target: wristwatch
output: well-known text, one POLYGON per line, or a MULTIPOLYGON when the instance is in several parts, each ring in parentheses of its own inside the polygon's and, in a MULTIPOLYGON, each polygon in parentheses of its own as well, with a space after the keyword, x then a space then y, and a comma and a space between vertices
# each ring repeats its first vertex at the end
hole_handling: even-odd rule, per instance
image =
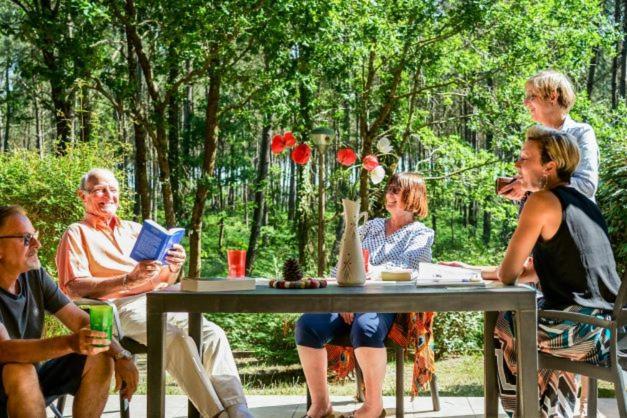
POLYGON ((132 355, 128 350, 122 349, 121 351, 117 353, 113 356, 114 360, 122 360, 120 359, 132 360, 132 355))

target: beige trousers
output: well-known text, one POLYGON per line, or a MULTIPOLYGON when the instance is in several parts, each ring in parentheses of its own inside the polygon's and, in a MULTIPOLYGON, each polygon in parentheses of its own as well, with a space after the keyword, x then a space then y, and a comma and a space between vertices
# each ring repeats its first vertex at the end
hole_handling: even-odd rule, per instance
MULTIPOLYGON (((204 417, 214 417, 231 405, 244 404, 246 401, 229 343, 223 330, 215 324, 203 318, 202 323, 202 360, 194 342, 187 334, 188 315, 184 313, 176 313, 167 315, 165 341, 166 369, 179 385, 204 417)), ((141 295, 118 299, 114 302, 117 306, 124 335, 129 337, 145 345, 147 341, 146 295, 141 295)))

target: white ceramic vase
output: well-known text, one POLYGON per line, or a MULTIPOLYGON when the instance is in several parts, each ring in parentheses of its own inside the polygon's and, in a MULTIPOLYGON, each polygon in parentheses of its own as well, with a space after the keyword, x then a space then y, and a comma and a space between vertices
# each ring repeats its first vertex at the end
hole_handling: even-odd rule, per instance
POLYGON ((367 212, 359 213, 359 202, 345 199, 342 200, 344 211, 344 224, 345 226, 341 242, 339 260, 336 276, 338 285, 341 286, 363 286, 366 280, 366 276, 361 241, 357 229, 359 221, 362 216, 367 220, 367 212))

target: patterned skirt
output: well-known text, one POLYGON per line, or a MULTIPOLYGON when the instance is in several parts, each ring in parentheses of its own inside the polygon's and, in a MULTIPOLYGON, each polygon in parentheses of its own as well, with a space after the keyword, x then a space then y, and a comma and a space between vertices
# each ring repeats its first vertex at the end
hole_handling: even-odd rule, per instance
MULTIPOLYGON (((539 351, 560 357, 597 364, 609 361, 609 330, 586 324, 540 318, 538 325, 538 343, 539 351)), ((516 386, 517 365, 516 360, 516 337, 514 329, 514 312, 501 312, 498 318, 495 330, 495 351, 497 366, 500 398, 504 409, 510 417, 514 416, 517 407, 516 386)), ((579 386, 578 375, 561 371, 541 369, 538 376, 541 417, 573 417, 579 386)), ((572 305, 563 311, 579 313, 605 319, 610 319, 610 312, 603 310, 572 305)))

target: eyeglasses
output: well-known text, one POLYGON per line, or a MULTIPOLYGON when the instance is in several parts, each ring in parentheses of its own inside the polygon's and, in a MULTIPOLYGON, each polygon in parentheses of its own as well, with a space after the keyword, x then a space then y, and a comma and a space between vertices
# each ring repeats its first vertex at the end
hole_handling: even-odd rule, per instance
POLYGON ((398 194, 401 192, 402 188, 398 185, 389 185, 386 189, 386 193, 397 194, 398 194))
POLYGON ((103 187, 95 187, 90 190, 85 191, 89 194, 94 194, 100 196, 104 195, 106 191, 110 194, 118 194, 119 192, 117 188, 105 186, 103 187))
POLYGON ((39 235, 39 231, 35 231, 34 233, 28 233, 21 235, 12 235, 0 236, 0 239, 18 238, 22 238, 24 246, 26 247, 30 246, 31 243, 33 239, 38 240, 39 235))

